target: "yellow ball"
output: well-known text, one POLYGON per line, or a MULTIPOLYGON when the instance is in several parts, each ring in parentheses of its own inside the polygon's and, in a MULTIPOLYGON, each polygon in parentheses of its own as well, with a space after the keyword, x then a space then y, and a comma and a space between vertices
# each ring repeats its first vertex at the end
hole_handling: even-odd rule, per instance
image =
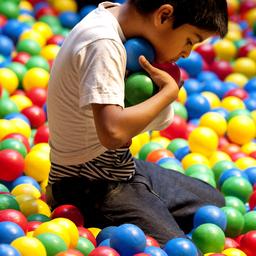
POLYGON ((243 88, 246 83, 248 82, 248 78, 244 75, 240 73, 232 73, 230 74, 226 77, 224 81, 226 82, 230 82, 234 83, 240 87, 241 88, 243 88))
POLYGON ((239 11, 240 5, 240 1, 238 0, 227 0, 228 7, 231 8, 232 8, 232 9, 235 13, 239 11))
POLYGON ((14 133, 16 132, 16 128, 13 123, 12 123, 8 120, 4 119, 0 119, 0 141, 6 136, 9 134, 14 133))
POLYGON ((251 50, 248 54, 248 57, 251 59, 255 62, 256 62, 256 49, 251 50))
POLYGON ((20 14, 17 19, 18 21, 23 22, 35 22, 35 21, 34 17, 28 14, 20 14))
POLYGON ((45 222, 38 226, 34 231, 34 236, 38 236, 38 235, 46 233, 50 233, 55 234, 61 237, 65 242, 68 248, 70 247, 70 237, 67 228, 53 221, 47 221, 49 222, 45 222))
POLYGON ((134 137, 133 139, 132 137, 132 143, 129 148, 132 155, 134 156, 138 155, 137 154, 140 150, 142 146, 142 145, 138 137, 134 137))
POLYGON ((31 128, 27 122, 19 118, 13 118, 15 119, 11 119, 10 122, 15 128, 16 133, 19 133, 23 135, 27 138, 29 139, 31 134, 31 128))
POLYGON ((242 170, 244 170, 250 167, 255 167, 256 165, 256 160, 254 158, 250 157, 241 157, 243 158, 239 158, 235 163, 238 168, 242 170))
POLYGON ((48 153, 47 154, 51 153, 50 152, 50 147, 48 143, 39 143, 35 145, 31 148, 30 152, 36 151, 48 153))
POLYGON ((249 142, 245 144, 241 147, 241 151, 248 155, 253 152, 256 151, 256 143, 254 142, 249 142))
POLYGON ((256 110, 252 110, 254 111, 251 111, 251 115, 256 126, 256 110))
POLYGON ((226 153, 221 151, 216 151, 210 156, 209 161, 212 168, 216 163, 224 160, 231 161, 232 161, 230 156, 226 153))
POLYGON ((256 8, 253 8, 251 9, 246 13, 245 18, 251 28, 252 28, 254 23, 256 19, 256 8))
POLYGON ((50 169, 50 163, 49 154, 42 151, 32 151, 28 153, 25 158, 25 164, 24 173, 29 176, 30 176, 36 180, 36 181, 40 182, 48 178, 49 173, 50 169))
POLYGON ((217 41, 213 46, 216 53, 216 57, 217 55, 218 59, 223 60, 230 61, 234 59, 237 53, 237 49, 233 42, 227 39, 217 41))
POLYGON ((11 246, 12 246, 17 249, 22 256, 29 256, 33 255, 40 256, 47 256, 46 250, 44 246, 41 242, 41 241, 34 237, 29 237, 23 236, 25 237, 20 237, 11 242, 11 246))
POLYGON ((10 98, 17 106, 19 110, 20 111, 21 111, 25 108, 29 107, 33 105, 33 102, 28 97, 24 95, 19 95, 17 94, 10 97, 10 98))
POLYGON ((71 248, 75 248, 77 245, 79 238, 79 232, 77 227, 74 222, 66 218, 56 218, 51 221, 55 223, 56 223, 61 226, 65 227, 70 238, 70 246, 71 248))
POLYGON ((152 137, 151 142, 155 142, 158 143, 164 147, 162 148, 167 148, 167 147, 171 141, 171 140, 165 137, 160 136, 158 137, 153 138, 152 137))
POLYGON ((227 123, 225 118, 220 114, 216 112, 209 112, 202 115, 199 121, 199 126, 202 126, 210 128, 216 132, 218 136, 221 136, 225 134, 227 129, 227 123))
POLYGON ((243 36, 241 31, 235 30, 229 30, 225 37, 225 39, 226 39, 233 42, 237 41, 241 39, 242 39, 243 36))
POLYGON ((12 189, 11 194, 15 196, 21 195, 23 194, 30 195, 35 198, 39 198, 41 195, 40 191, 34 186, 31 184, 20 184, 16 186, 12 189))
POLYGON ((44 46, 41 51, 40 55, 44 57, 45 59, 50 60, 54 60, 56 57, 60 49, 60 46, 59 46, 55 44, 49 44, 45 46, 44 46))
POLYGON ((245 109, 246 108, 245 105, 242 100, 237 97, 233 96, 229 96, 224 98, 223 99, 221 103, 222 107, 227 110, 230 111, 241 109, 245 109))
POLYGON ((59 12, 71 11, 72 12, 77 12, 77 5, 75 1, 73 0, 64 0, 58 1, 60 0, 54 0, 53 3, 53 7, 59 12))
POLYGON ((42 68, 35 67, 28 70, 25 75, 22 82, 23 84, 23 89, 24 87, 25 91, 28 91, 33 88, 38 87, 43 88, 47 88, 49 79, 49 72, 48 72, 42 68))
POLYGON ((136 136, 140 141, 142 145, 143 145, 149 142, 150 140, 150 134, 147 132, 143 132, 145 133, 142 133, 136 136))
POLYGON ((230 141, 237 144, 242 145, 249 142, 256 137, 255 136, 256 131, 254 121, 250 117, 243 115, 239 115, 234 117, 228 122, 227 131, 227 135, 230 141))
POLYGON ((242 32, 242 30, 240 26, 238 25, 239 24, 232 21, 228 21, 228 31, 237 31, 242 32))
POLYGON ((21 204, 27 201, 33 200, 37 199, 31 195, 25 194, 21 194, 17 196, 16 195, 15 199, 18 203, 20 207, 21 205, 21 204))
POLYGON ((95 227, 91 227, 87 229, 90 231, 91 231, 91 232, 95 238, 96 238, 99 233, 100 233, 101 229, 95 227))
POLYGON ((221 102, 218 96, 215 94, 211 92, 206 91, 201 93, 208 101, 210 105, 211 109, 214 108, 220 107, 221 103, 221 102))
POLYGON ((233 66, 234 70, 234 72, 238 73, 242 73, 244 75, 248 78, 253 78, 251 77, 256 76, 256 63, 254 61, 247 57, 242 57, 237 59, 236 59, 233 66))
POLYGON ((33 5, 28 1, 24 1, 22 0, 19 4, 20 9, 24 10, 33 11, 33 5))
POLYGON ((46 179, 40 183, 40 185, 42 193, 46 193, 46 188, 48 184, 48 178, 46 179))
POLYGON ((225 249, 225 250, 221 252, 224 254, 228 256, 246 256, 246 254, 242 251, 236 248, 227 248, 229 249, 225 249))
POLYGON ((12 69, 4 68, 0 68, 0 80, 1 86, 7 90, 9 94, 11 94, 18 88, 19 82, 18 78, 14 71, 10 70, 12 69))
POLYGON ((207 157, 211 156, 217 149, 218 145, 218 136, 215 131, 210 128, 206 127, 197 127, 189 134, 188 141, 189 147, 191 151, 195 153, 199 153, 207 157))
POLYGON ((21 212, 26 216, 28 216, 32 214, 43 214, 49 217, 51 216, 51 211, 49 207, 45 202, 40 199, 31 198, 33 199, 23 201, 19 204, 21 212))
POLYGON ((187 99, 187 93, 184 87, 181 87, 179 91, 177 100, 184 105, 187 99))
POLYGON ((203 155, 198 153, 191 153, 187 154, 182 160, 182 165, 184 170, 185 168, 185 170, 192 165, 197 164, 202 164, 207 166, 210 167, 210 163, 206 156, 203 155))
POLYGON ((38 22, 35 22, 35 24, 33 24, 32 29, 37 32, 39 33, 47 40, 53 36, 53 32, 50 26, 46 23, 40 21, 36 21, 38 22))
POLYGON ((32 40, 36 42, 42 47, 46 44, 46 40, 39 31, 33 30, 27 30, 25 31, 21 34, 21 35, 19 39, 20 41, 28 39, 32 40))

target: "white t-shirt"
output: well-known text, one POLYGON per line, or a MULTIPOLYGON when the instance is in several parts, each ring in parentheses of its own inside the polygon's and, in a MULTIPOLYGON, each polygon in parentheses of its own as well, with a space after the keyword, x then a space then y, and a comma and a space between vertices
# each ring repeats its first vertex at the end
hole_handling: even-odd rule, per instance
MULTIPOLYGON (((106 8, 110 6, 117 5, 110 2, 104 2, 99 5, 97 9, 92 12, 74 27, 65 40, 54 62, 51 72, 48 89, 47 106, 47 111, 50 134, 50 142, 51 151, 50 155, 51 161, 57 164, 67 165, 71 165, 83 163, 95 158, 107 150, 100 142, 97 135, 91 105, 91 103, 106 104, 117 104, 124 108, 124 80, 126 68, 126 52, 123 44, 125 38, 117 19, 106 8)), ((170 105, 154 120, 150 124, 145 130, 159 130, 164 128, 170 124, 173 115, 171 105, 170 105)))

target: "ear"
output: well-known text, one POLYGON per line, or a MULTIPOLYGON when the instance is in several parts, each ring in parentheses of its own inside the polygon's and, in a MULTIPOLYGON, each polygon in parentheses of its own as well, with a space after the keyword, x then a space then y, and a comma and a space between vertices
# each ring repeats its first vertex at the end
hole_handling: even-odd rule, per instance
POLYGON ((167 23, 169 24, 172 18, 174 10, 172 5, 168 4, 163 4, 165 5, 162 5, 156 10, 155 15, 155 25, 157 26, 161 26, 166 24, 167 23))

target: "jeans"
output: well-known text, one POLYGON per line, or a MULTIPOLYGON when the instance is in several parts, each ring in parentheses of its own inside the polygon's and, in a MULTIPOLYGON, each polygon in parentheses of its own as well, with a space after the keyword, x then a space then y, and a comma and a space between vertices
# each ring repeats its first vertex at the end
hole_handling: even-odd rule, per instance
POLYGON ((169 240, 176 237, 184 237, 193 229, 193 216, 199 207, 209 204, 223 207, 225 203, 223 195, 218 191, 206 183, 197 179, 192 178, 175 171, 165 169, 155 164, 135 159, 136 169, 136 173, 132 179, 128 181, 117 182, 100 180, 96 181, 89 181, 88 179, 80 177, 72 178, 65 178, 47 187, 47 202, 53 208, 63 204, 72 204, 77 206, 83 213, 86 227, 94 227, 103 228, 109 226, 117 226, 126 223, 133 223, 139 227, 148 235, 156 239, 162 247, 169 240))

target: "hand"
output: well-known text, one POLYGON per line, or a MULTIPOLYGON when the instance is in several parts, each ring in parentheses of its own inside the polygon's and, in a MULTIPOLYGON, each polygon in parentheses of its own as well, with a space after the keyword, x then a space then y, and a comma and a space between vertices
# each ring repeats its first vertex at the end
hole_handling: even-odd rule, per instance
POLYGON ((150 64, 150 63, 144 56, 140 56, 139 59, 140 64, 145 71, 149 74, 151 78, 154 82, 159 88, 159 90, 160 90, 167 86, 172 87, 172 91, 174 89, 172 85, 176 85, 177 89, 179 89, 179 86, 173 77, 166 72, 162 70, 157 68, 150 64))

